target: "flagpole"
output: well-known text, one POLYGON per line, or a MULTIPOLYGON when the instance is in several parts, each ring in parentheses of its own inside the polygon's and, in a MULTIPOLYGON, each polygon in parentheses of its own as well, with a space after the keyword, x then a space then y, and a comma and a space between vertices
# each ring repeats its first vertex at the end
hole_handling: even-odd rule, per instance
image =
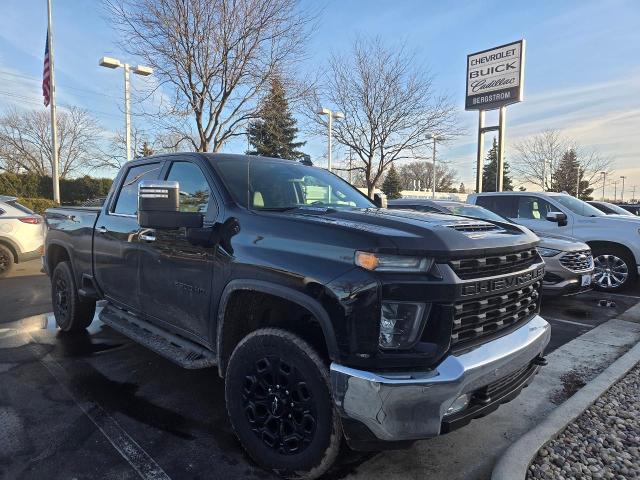
POLYGON ((49 56, 50 107, 51 119, 52 165, 53 195, 54 202, 60 203, 59 178, 58 149, 57 127, 56 114, 56 95, 54 75, 54 49, 53 42, 52 13, 51 0, 47 0, 48 14, 48 34, 49 56))

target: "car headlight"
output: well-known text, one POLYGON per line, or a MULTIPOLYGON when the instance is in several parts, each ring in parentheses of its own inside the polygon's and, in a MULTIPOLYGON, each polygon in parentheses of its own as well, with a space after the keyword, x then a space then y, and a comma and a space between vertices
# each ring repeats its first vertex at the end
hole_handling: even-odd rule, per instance
POLYGON ((380 322, 379 346, 384 349, 400 349, 412 347, 415 342, 422 331, 423 325, 423 317, 426 307, 426 303, 419 303, 386 301, 382 303, 380 322))
POLYGON ((368 270, 395 272, 428 272, 433 264, 433 259, 424 257, 414 256, 396 255, 380 254, 360 251, 356 251, 354 260, 355 264, 368 270))
POLYGON ((543 257, 552 257, 562 252, 559 250, 548 248, 541 247, 537 247, 537 250, 539 254, 543 257))

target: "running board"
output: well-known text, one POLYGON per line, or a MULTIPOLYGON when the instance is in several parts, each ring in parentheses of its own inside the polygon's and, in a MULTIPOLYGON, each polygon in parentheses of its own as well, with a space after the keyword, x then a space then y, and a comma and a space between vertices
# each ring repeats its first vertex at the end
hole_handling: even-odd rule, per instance
POLYGON ((216 357, 214 353, 191 341, 163 330, 124 311, 119 310, 107 305, 99 314, 99 319, 110 327, 176 364, 187 369, 198 369, 211 367, 217 364, 216 357))

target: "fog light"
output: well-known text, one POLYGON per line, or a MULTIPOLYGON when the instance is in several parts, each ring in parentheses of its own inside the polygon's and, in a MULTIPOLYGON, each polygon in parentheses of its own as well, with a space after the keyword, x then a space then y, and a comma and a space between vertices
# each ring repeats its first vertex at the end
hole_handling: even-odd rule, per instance
POLYGON ((422 330, 423 322, 423 314, 425 310, 426 304, 422 303, 400 302, 382 302, 379 341, 379 347, 386 349, 392 349, 411 348, 416 341, 422 330))
POLYGON ((465 409, 468 405, 471 397, 467 394, 462 394, 455 400, 447 410, 445 415, 447 416, 452 415, 461 411, 465 409))

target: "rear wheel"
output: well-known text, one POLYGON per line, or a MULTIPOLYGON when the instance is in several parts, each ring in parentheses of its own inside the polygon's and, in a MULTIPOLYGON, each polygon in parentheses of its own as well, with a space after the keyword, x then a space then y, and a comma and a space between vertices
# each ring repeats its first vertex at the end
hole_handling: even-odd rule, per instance
POLYGON ((328 368, 311 346, 299 337, 287 331, 273 328, 268 328, 255 331, 243 339, 235 349, 230 359, 225 379, 225 392, 227 408, 235 432, 246 451, 260 465, 286 478, 314 479, 326 472, 334 462, 339 452, 342 435, 340 421, 331 396, 328 368))
POLYGON ((4 245, 0 245, 0 278, 4 277, 8 275, 12 269, 14 264, 14 259, 13 252, 9 248, 4 245))
POLYGON ((593 249, 594 267, 594 281, 597 289, 603 291, 619 291, 624 289, 635 282, 637 277, 637 269, 633 256, 621 248, 614 246, 602 246, 593 249))
POLYGON ((92 322, 95 311, 95 301, 82 300, 78 295, 71 267, 69 261, 64 261, 57 264, 53 272, 51 279, 51 289, 54 314, 58 327, 65 332, 71 332, 84 330, 92 322))

